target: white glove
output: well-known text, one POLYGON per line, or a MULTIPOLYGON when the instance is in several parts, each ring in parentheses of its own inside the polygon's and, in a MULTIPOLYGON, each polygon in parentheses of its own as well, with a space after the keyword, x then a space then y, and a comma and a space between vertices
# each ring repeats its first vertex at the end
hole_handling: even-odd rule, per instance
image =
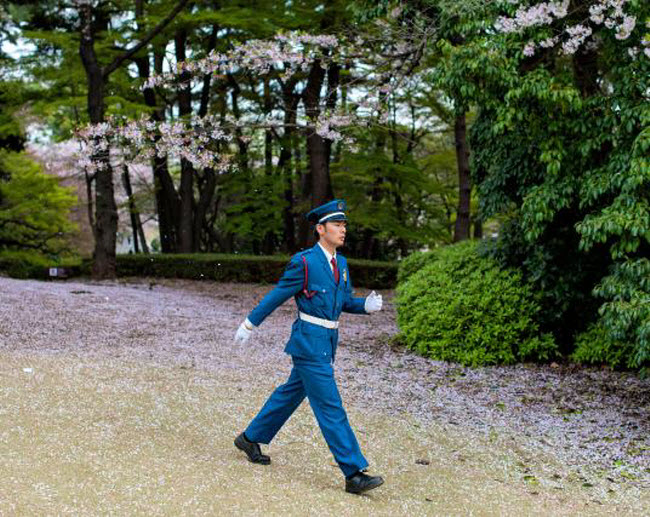
POLYGON ((239 327, 235 335, 234 340, 237 343, 246 343, 249 339, 255 326, 247 318, 239 327))
POLYGON ((378 295, 374 290, 365 298, 364 308, 367 313, 375 312, 381 310, 383 301, 382 300, 382 295, 378 295))

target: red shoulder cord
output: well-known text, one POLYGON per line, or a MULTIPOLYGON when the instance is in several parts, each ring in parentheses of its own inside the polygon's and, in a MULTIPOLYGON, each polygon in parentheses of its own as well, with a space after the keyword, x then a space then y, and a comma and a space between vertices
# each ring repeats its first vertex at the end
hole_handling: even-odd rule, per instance
POLYGON ((304 264, 305 273, 304 276, 303 288, 302 292, 305 296, 305 297, 309 299, 313 297, 316 293, 316 291, 308 291, 307 287, 308 285, 308 267, 307 262, 303 254, 301 257, 304 264))

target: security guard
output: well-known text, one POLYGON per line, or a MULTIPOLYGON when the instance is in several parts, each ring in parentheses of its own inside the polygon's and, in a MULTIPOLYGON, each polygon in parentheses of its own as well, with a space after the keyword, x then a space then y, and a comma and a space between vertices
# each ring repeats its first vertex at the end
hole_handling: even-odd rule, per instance
POLYGON ((367 298, 354 297, 346 259, 335 251, 344 244, 346 233, 346 203, 342 200, 334 200, 310 211, 306 216, 318 232, 319 240, 315 246, 293 256, 277 286, 264 297, 240 326, 235 336, 235 341, 246 342, 255 327, 259 326, 268 315, 291 296, 295 296, 298 312, 285 352, 291 355, 293 367, 287 382, 276 389, 250 424, 235 440, 235 445, 247 454, 249 460, 255 463, 270 464, 269 456, 262 454, 258 443, 268 444, 299 405, 307 397, 326 441, 346 479, 346 491, 358 494, 379 486, 384 482, 381 477, 368 475, 363 472, 368 465, 349 423, 335 381, 333 367, 338 339, 338 317, 342 311, 366 315, 382 308, 382 297, 373 291, 367 298))

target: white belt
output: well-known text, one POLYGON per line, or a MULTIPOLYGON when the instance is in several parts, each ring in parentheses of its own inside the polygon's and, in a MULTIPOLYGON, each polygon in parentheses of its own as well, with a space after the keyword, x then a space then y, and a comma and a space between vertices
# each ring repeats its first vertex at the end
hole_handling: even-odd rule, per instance
POLYGON ((339 322, 316 317, 299 311, 299 318, 305 321, 324 327, 331 329, 337 329, 339 326, 339 322))

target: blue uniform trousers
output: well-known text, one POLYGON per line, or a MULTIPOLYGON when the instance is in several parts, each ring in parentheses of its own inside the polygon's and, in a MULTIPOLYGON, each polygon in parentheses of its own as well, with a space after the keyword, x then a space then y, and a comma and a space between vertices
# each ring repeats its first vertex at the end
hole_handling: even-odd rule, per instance
POLYGON ((341 470, 347 476, 367 467, 368 463, 361 452, 359 445, 348 421, 335 381, 332 363, 311 361, 292 356, 293 366, 290 376, 286 383, 276 388, 255 418, 251 422, 245 431, 246 436, 253 442, 268 444, 307 395, 323 435, 341 470))

